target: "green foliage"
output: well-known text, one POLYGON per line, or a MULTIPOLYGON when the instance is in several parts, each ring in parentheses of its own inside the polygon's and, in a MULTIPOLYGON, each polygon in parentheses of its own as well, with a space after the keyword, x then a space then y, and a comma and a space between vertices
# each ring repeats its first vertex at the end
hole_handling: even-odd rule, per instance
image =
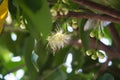
POLYGON ((3 0, 0 0, 0 4, 1 4, 3 0))
POLYGON ((37 79, 37 75, 38 75, 37 71, 34 66, 31 60, 33 50, 34 46, 34 39, 30 36, 26 38, 24 45, 24 51, 23 51, 26 65, 28 69, 28 71, 30 75, 30 79, 33 80, 37 79), (30 74, 33 73, 35 75, 30 74))
POLYGON ((42 0, 40 3, 38 0, 38 3, 37 1, 35 5, 39 3, 41 5, 39 7, 41 8, 37 9, 37 12, 35 13, 31 10, 30 6, 28 6, 23 2, 25 1, 21 1, 17 0, 16 2, 20 5, 21 8, 24 12, 24 14, 26 18, 28 23, 27 26, 33 35, 34 36, 35 36, 38 40, 41 35, 44 42, 45 41, 47 36, 48 36, 49 31, 50 32, 52 24, 51 22, 51 18, 49 10, 47 1, 46 0, 42 0))
POLYGON ((35 51, 35 53, 39 56, 37 62, 36 62, 38 65, 39 70, 42 70, 46 62, 48 57, 48 53, 46 49, 46 45, 45 47, 41 42, 43 41, 40 40, 36 42, 35 51))
POLYGON ((111 74, 107 73, 104 74, 104 75, 97 79, 98 80, 116 80, 114 78, 111 74))
POLYGON ((48 77, 46 80, 66 80, 67 78, 67 76, 62 70, 58 69, 49 76, 48 77))

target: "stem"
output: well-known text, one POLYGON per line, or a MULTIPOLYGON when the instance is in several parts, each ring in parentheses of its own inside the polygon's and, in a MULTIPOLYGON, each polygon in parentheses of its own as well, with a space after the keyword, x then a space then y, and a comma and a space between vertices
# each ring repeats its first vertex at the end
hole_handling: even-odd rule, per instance
POLYGON ((101 4, 96 3, 88 0, 73 0, 73 2, 77 3, 77 4, 91 8, 101 12, 108 15, 113 17, 116 18, 120 19, 120 12, 115 10, 112 8, 107 7, 101 4))
POLYGON ((108 21, 118 23, 120 23, 120 19, 115 18, 107 15, 103 15, 92 13, 87 13, 73 12, 69 12, 68 15, 62 16, 58 15, 57 18, 70 17, 81 18, 92 19, 97 20, 108 21))

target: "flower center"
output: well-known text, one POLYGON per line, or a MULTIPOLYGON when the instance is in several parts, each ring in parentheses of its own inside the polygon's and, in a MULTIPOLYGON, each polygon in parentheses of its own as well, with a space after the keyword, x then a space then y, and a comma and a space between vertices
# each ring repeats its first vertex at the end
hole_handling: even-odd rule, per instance
POLYGON ((63 35, 61 33, 57 33, 55 36, 55 39, 59 41, 62 41, 63 39, 63 35))

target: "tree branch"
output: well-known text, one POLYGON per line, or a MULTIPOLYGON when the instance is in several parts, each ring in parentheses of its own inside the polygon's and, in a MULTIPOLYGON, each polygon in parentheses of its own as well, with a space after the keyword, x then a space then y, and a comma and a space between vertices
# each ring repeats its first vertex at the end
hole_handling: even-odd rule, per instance
POLYGON ((120 12, 116 10, 115 10, 112 8, 110 8, 100 4, 87 0, 74 0, 72 1, 80 5, 88 7, 94 9, 103 13, 111 16, 116 18, 120 19, 120 12))
POLYGON ((57 18, 68 17, 82 18, 90 19, 88 18, 96 20, 108 21, 118 23, 120 23, 120 19, 115 18, 107 15, 103 15, 92 13, 87 13, 73 12, 69 12, 67 15, 63 16, 58 15, 57 18))

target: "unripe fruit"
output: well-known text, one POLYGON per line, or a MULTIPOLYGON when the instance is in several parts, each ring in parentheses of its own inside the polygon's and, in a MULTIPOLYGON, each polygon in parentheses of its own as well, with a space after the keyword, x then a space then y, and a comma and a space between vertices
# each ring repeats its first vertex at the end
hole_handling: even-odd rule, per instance
POLYGON ((77 19, 75 18, 73 18, 72 21, 73 24, 77 23, 77 19))
POLYGON ((62 11, 64 15, 67 15, 69 11, 67 8, 62 8, 62 11))
POLYGON ((59 13, 62 17, 64 15, 63 11, 59 11, 59 13))
POLYGON ((93 50, 88 50, 85 52, 87 53, 85 54, 89 56, 93 54, 93 50))
POLYGON ((62 2, 67 4, 68 2, 68 0, 62 0, 62 2))
POLYGON ((95 54, 94 53, 91 57, 91 59, 96 60, 97 59, 97 55, 95 54))
POLYGON ((77 29, 78 27, 77 23, 73 23, 72 26, 73 29, 77 29))
POLYGON ((99 58, 102 59, 106 56, 101 52, 98 52, 96 53, 99 58))
POLYGON ((96 35, 96 31, 94 30, 90 33, 90 37, 94 38, 96 35))
POLYGON ((101 31, 98 35, 98 37, 99 39, 104 37, 104 35, 101 31))

